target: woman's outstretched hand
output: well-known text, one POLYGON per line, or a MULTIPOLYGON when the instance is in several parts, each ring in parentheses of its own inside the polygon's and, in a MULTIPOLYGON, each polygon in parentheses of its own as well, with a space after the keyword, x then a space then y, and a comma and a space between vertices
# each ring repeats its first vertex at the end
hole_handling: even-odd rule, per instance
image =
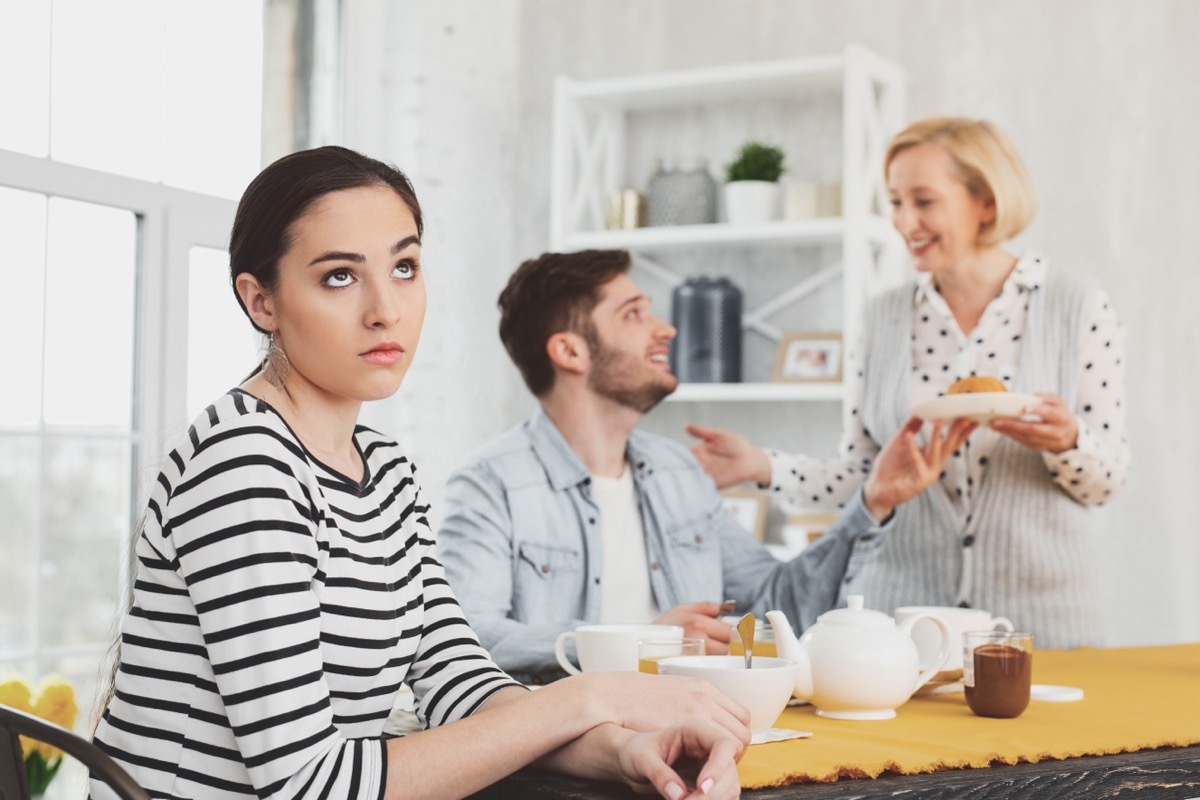
POLYGON ((925 423, 915 415, 888 441, 875 459, 864 487, 864 501, 871 514, 881 522, 889 518, 896 507, 918 495, 938 479, 947 459, 958 450, 978 425, 966 418, 954 420, 943 434, 944 421, 935 421, 927 446, 918 448, 915 437, 925 423))
POLYGON ((661 730, 633 735, 627 739, 618 754, 620 769, 627 783, 636 789, 644 790, 651 786, 663 797, 675 800, 686 798, 707 798, 714 800, 740 797, 740 786, 736 764, 744 750, 744 744, 722 727, 702 719, 690 719, 661 730))
POLYGON ((690 449, 703 467, 721 489, 750 480, 760 484, 769 484, 771 476, 770 463, 765 452, 740 435, 726 430, 690 424, 684 426, 689 435, 701 440, 690 449))
POLYGON ((1078 439, 1079 425, 1075 415, 1060 397, 1051 393, 1037 393, 1040 403, 1024 408, 1025 413, 1039 417, 1039 421, 1006 418, 993 420, 989 425, 993 430, 1037 452, 1060 453, 1075 447, 1078 439))

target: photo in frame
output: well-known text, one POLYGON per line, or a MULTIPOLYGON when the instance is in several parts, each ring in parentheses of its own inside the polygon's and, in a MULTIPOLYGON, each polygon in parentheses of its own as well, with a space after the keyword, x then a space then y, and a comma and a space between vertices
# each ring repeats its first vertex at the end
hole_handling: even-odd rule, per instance
POLYGON ((721 491, 723 505, 731 514, 740 526, 752 534, 760 542, 764 540, 767 519, 769 511, 769 500, 766 493, 752 488, 732 488, 721 491))
POLYGON ((782 335, 777 353, 773 376, 773 381, 794 381, 839 382, 842 375, 842 338, 840 332, 792 332, 782 335))

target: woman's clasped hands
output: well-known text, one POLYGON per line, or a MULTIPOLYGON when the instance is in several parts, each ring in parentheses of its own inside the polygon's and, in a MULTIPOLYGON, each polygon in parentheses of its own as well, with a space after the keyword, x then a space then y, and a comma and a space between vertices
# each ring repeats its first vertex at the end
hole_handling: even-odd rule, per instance
POLYGON ((568 681, 577 682, 592 703, 599 705, 596 714, 619 724, 618 763, 625 782, 636 789, 653 790, 672 800, 687 797, 727 798, 740 796, 740 789, 736 765, 750 741, 749 712, 703 680, 676 676, 653 676, 636 673, 588 673, 568 681))

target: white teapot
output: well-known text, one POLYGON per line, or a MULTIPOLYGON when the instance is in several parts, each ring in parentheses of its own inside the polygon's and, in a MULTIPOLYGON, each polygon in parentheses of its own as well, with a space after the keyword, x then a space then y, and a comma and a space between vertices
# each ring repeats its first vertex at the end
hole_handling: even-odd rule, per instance
POLYGON ((797 640, 785 614, 777 610, 765 614, 773 627, 779 657, 796 662, 796 685, 793 695, 812 703, 820 716, 838 719, 866 720, 889 719, 895 717, 895 709, 904 703, 945 664, 954 645, 950 630, 945 621, 933 614, 922 613, 907 618, 898 627, 892 617, 881 612, 864 609, 862 595, 850 595, 847 608, 827 611, 797 640), (921 672, 917 647, 911 635, 915 621, 927 617, 940 629, 941 645, 937 658, 921 672))

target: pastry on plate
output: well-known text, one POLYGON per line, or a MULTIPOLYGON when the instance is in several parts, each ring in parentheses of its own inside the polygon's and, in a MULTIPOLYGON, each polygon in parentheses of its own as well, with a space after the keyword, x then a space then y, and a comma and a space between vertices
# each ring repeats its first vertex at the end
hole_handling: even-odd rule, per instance
POLYGON ((986 376, 970 376, 956 381, 949 386, 946 395, 997 392, 1008 392, 1005 384, 997 378, 986 376))

